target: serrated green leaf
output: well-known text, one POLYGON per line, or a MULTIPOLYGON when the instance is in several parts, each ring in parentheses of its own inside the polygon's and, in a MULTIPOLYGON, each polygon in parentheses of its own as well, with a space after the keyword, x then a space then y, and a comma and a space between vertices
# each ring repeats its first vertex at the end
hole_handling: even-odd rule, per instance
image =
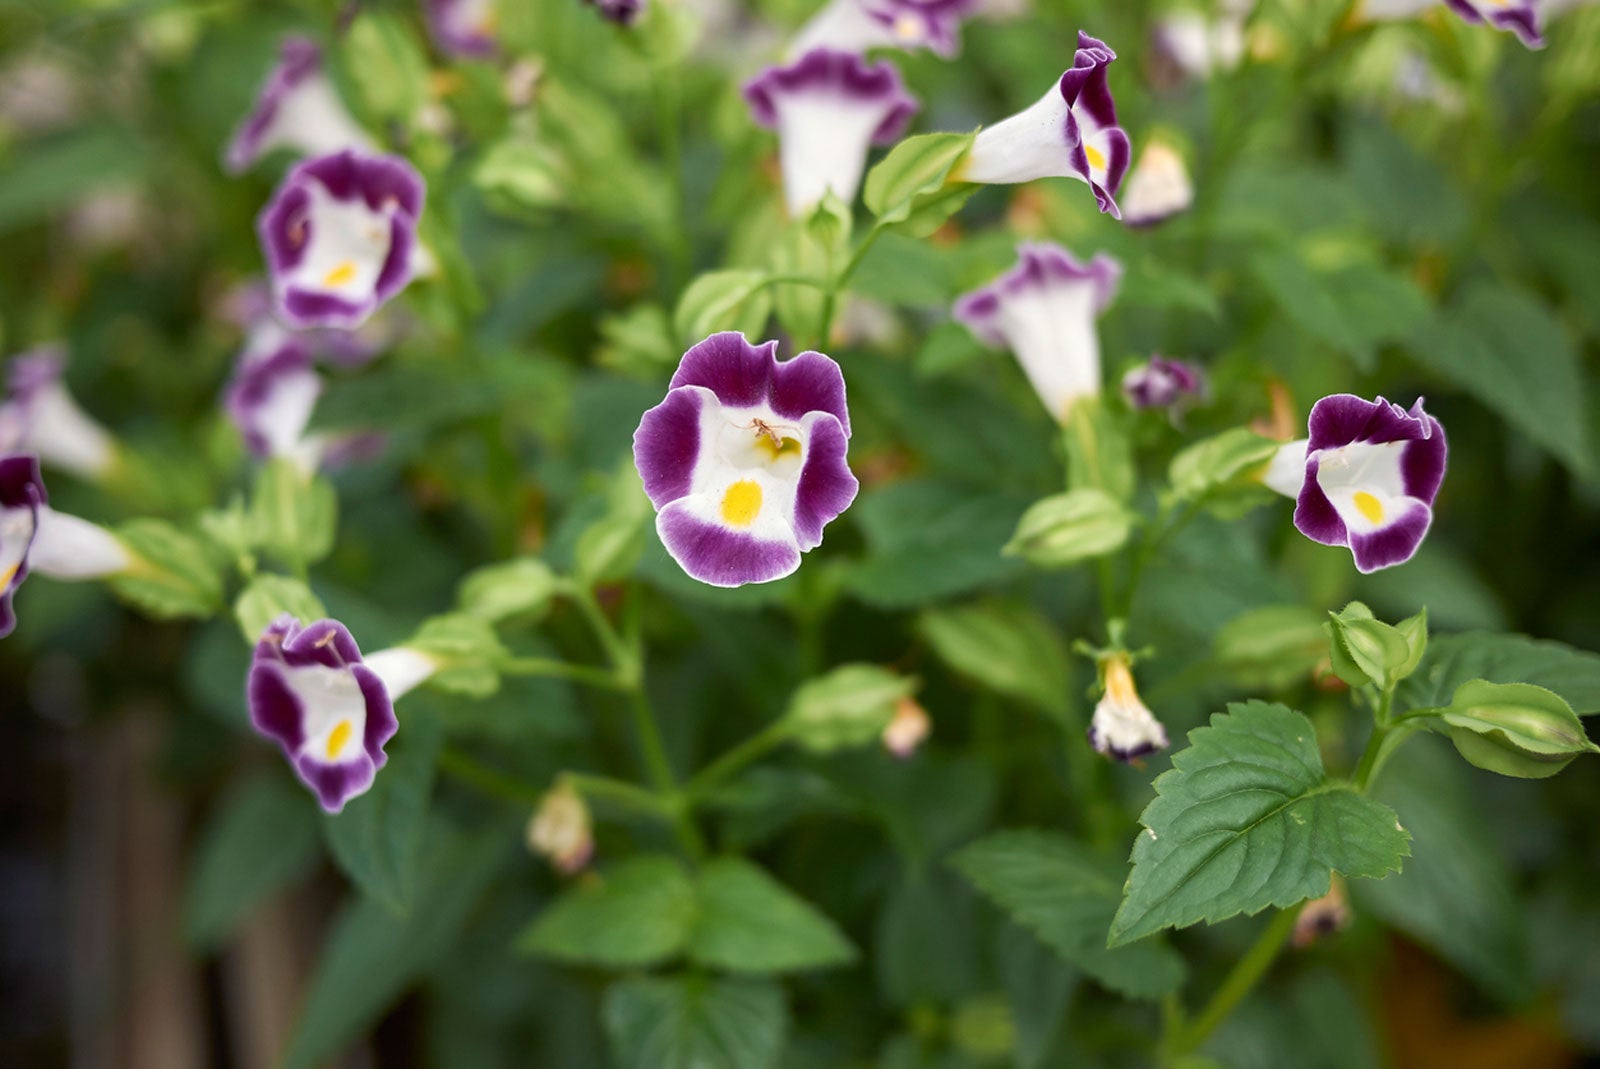
POLYGON ((1107 935, 1122 895, 1123 865, 1096 855, 1061 835, 1037 831, 1006 831, 991 835, 962 849, 950 862, 999 908, 1067 960, 1105 986, 1133 998, 1154 999, 1178 989, 1186 972, 1183 960, 1164 940, 1148 940, 1129 946, 1107 947, 1107 935))
POLYGON ((1063 439, 1068 461, 1068 486, 1072 491, 1099 490, 1115 502, 1126 502, 1132 497, 1137 477, 1130 438, 1122 423, 1099 397, 1077 399, 1068 413, 1056 415, 1065 417, 1063 439))
POLYGON ((788 1021, 782 988, 769 981, 716 979, 699 974, 670 977, 635 977, 615 982, 606 992, 602 1021, 619 1069, 768 1069, 776 1064, 783 1048, 788 1021))
POLYGON ((917 630, 950 667, 999 693, 1025 702, 1050 715, 1066 713, 1070 699, 1070 662, 1066 648, 1053 626, 1032 609, 1014 606, 988 605, 927 611, 917 618, 917 630))
POLYGON ((689 876, 677 859, 662 855, 639 855, 586 877, 543 911, 516 941, 519 951, 615 968, 648 966, 672 958, 684 949, 696 919, 695 890, 689 876))
POLYGON ((462 612, 491 624, 497 624, 516 615, 537 619, 556 595, 558 580, 549 566, 537 558, 523 557, 476 569, 465 577, 459 584, 457 602, 462 612))
POLYGON ((1433 638, 1418 670, 1401 686, 1400 697, 1405 707, 1434 707, 1446 705, 1460 685, 1476 677, 1502 683, 1524 682, 1542 686, 1562 696, 1580 716, 1600 712, 1600 655, 1556 642, 1512 634, 1473 632, 1433 638))
POLYGON ((728 972, 775 973, 845 964, 855 959, 856 950, 830 919, 755 865, 738 857, 713 860, 700 871, 696 884, 697 918, 687 947, 692 961, 728 972))
POLYGON ((1139 818, 1146 830, 1138 835, 1132 853, 1133 869, 1111 930, 1111 946, 1122 945, 1165 928, 1217 922, 1240 913, 1255 913, 1269 906, 1287 908, 1328 892, 1331 870, 1349 877, 1379 877, 1399 869, 1410 839, 1389 808, 1359 795, 1349 784, 1326 781, 1313 727, 1303 715, 1277 703, 1235 703, 1189 735, 1189 747, 1173 756, 1173 768, 1155 780, 1156 797, 1139 818))
POLYGON ((253 645, 271 623, 286 612, 304 623, 324 618, 328 615, 321 602, 302 581, 288 577, 261 573, 252 579, 235 601, 234 612, 246 643, 253 645))
POLYGON ((1234 428, 1185 448, 1172 459, 1168 474, 1173 493, 1179 500, 1192 501, 1241 484, 1247 489, 1261 491, 1260 483, 1250 476, 1270 460, 1280 444, 1245 428, 1234 428))
POLYGON ((692 345, 719 331, 738 331, 750 337, 760 337, 772 308, 772 299, 768 284, 769 274, 764 270, 730 269, 702 274, 690 283, 680 298, 673 319, 676 335, 685 345, 692 345))

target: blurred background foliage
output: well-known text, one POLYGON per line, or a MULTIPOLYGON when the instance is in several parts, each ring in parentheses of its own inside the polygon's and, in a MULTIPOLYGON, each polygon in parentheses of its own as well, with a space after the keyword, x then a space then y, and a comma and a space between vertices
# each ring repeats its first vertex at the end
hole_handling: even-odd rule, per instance
MULTIPOLYGON (((126 1058, 170 1019, 202 1062, 311 1065, 361 1045, 385 1065, 672 1065, 663 1048, 702 1025, 729 1065, 1138 1065, 1158 1008, 1122 999, 1057 958, 979 897, 948 861, 980 832, 1072 824, 1076 798, 1054 719, 1065 702, 1087 709, 1091 672, 1066 646, 1100 627, 1088 572, 1040 574, 999 553, 1025 506, 1062 486, 1058 434, 1009 357, 985 352, 947 317, 954 296, 1004 270, 1023 236, 1118 256, 1128 276, 1101 328, 1109 381, 1153 351, 1200 360, 1213 378, 1212 400, 1175 427, 1152 414, 1137 424, 1149 473, 1187 439, 1269 415, 1273 389, 1286 389, 1299 413, 1330 391, 1427 399, 1453 446, 1433 533, 1411 564, 1370 577, 1295 533, 1284 504, 1186 529, 1143 582, 1130 629, 1160 653, 1142 672, 1145 696, 1176 740, 1231 697, 1279 697, 1308 711, 1346 769, 1361 730, 1305 666, 1264 675, 1213 654, 1219 631, 1249 609, 1296 605, 1303 620, 1359 596, 1390 620, 1427 606, 1435 633, 1491 629, 1600 648, 1600 487, 1593 380, 1600 308, 1600 9, 1580 7, 1551 23, 1545 52, 1444 15, 1355 28, 1332 0, 1262 0, 1243 65, 1205 81, 1159 85, 1149 32, 1165 5, 1144 0, 1038 0, 1026 15, 969 21, 960 58, 895 57, 923 109, 912 130, 967 130, 1033 102, 1069 60, 1079 26, 1118 50, 1111 86, 1136 149, 1159 130, 1186 147, 1199 196, 1192 212, 1149 232, 1124 229, 1067 180, 985 190, 928 242, 887 235, 864 262, 830 348, 848 377, 862 496, 792 578, 724 592, 688 581, 650 535, 637 565, 653 692, 675 765, 691 770, 772 720, 801 681, 836 661, 876 661, 919 676, 935 734, 918 756, 786 754, 726 785, 707 824, 718 847, 746 853, 833 920, 858 952, 847 966, 789 976, 657 978, 528 956, 515 943, 564 882, 520 848, 521 825, 558 770, 634 768, 621 705, 563 682, 510 680, 489 699, 418 694, 358 828, 324 817, 248 725, 241 687, 249 656, 233 622, 149 624, 94 587, 31 582, 17 600, 23 626, 0 647, 0 733, 5 740, 0 1061, 43 1065, 91 1050, 126 1058), (978 611, 1040 621, 1019 682, 940 648, 947 614, 978 611), (506 780, 487 793, 454 772, 453 754, 497 768, 506 780)), ((622 32, 574 0, 504 3, 501 41, 539 72, 531 103, 507 98, 501 62, 452 63, 432 52, 412 3, 38 3, 3 0, 0 20, 0 350, 65 339, 78 398, 137 450, 154 476, 119 494, 53 479, 52 503, 103 522, 149 514, 181 521, 248 491, 250 466, 217 405, 240 340, 216 310, 223 293, 261 271, 252 222, 283 162, 234 180, 219 171, 218 154, 289 31, 318 36, 351 109, 430 179, 425 229, 445 267, 402 299, 410 330, 392 354, 331 384, 316 421, 389 433, 381 459, 337 473, 340 533, 312 586, 369 650, 406 638, 477 567, 525 552, 570 569, 581 531, 605 513, 641 411, 657 402, 687 338, 671 311, 696 272, 766 264, 783 221, 771 135, 751 123, 737 88, 811 10, 803 0, 661 8, 622 32)), ((1501 780, 1416 744, 1392 767, 1383 793, 1416 836, 1404 875, 1354 888, 1354 928, 1289 960, 1206 1048, 1228 1065, 1564 1065, 1600 1048, 1600 842, 1591 815, 1600 787, 1593 761, 1549 782, 1501 780)), ((1202 991, 1248 943, 1253 920, 1173 936, 1202 991)), ((581 620, 565 607, 515 638, 520 651, 595 657, 581 620)), ((601 863, 669 845, 658 826, 600 812, 601 863)), ((1109 770, 1130 839, 1163 757, 1109 770)))

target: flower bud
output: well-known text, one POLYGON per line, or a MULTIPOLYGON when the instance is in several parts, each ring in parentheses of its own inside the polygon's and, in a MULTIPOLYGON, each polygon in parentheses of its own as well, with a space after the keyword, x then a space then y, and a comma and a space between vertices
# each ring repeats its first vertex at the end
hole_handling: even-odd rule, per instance
POLYGON ((544 795, 526 830, 527 843, 533 852, 547 859, 555 869, 565 875, 571 875, 586 867, 595 849, 588 806, 571 782, 563 778, 544 795))
POLYGON ((885 748, 896 757, 903 759, 910 757, 931 732, 932 722, 925 709, 908 695, 897 702, 893 717, 883 731, 881 737, 885 748))

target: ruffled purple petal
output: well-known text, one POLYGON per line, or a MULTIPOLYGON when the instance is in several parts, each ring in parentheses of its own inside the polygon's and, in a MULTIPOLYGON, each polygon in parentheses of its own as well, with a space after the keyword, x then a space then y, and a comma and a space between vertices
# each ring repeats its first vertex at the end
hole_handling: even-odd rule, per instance
POLYGON ((280 661, 292 668, 320 665, 331 668, 346 668, 363 662, 359 647, 344 624, 332 619, 323 619, 304 626, 292 616, 285 614, 274 621, 263 634, 255 649, 255 657, 259 660, 280 661))
POLYGON ((725 407, 744 408, 765 404, 783 418, 797 420, 811 411, 828 412, 837 418, 847 438, 850 432, 843 376, 835 360, 810 350, 782 363, 776 357, 777 341, 770 341, 758 346, 751 345, 742 333, 729 331, 714 334, 687 350, 668 387, 701 386, 711 390, 725 407))
POLYGON ((321 50, 311 39, 301 36, 290 36, 281 45, 279 61, 258 95, 255 108, 236 132, 225 154, 225 167, 231 173, 239 173, 249 168, 261 155, 263 139, 273 123, 284 99, 296 86, 321 68, 321 50))
POLYGON ((1204 392, 1204 376, 1199 368, 1186 362, 1154 355, 1146 364, 1132 369, 1123 377, 1122 390, 1131 406, 1137 409, 1168 408, 1187 398, 1198 396, 1204 392))
POLYGON ((226 393, 225 409, 231 421, 240 432, 250 452, 258 458, 267 458, 273 455, 273 442, 262 420, 275 392, 287 378, 311 373, 313 365, 311 354, 297 338, 286 336, 278 346, 265 354, 247 355, 240 363, 226 393))
POLYGON ((662 403, 645 412, 633 439, 634 458, 647 495, 657 509, 690 494, 694 468, 700 452, 700 418, 704 396, 695 387, 671 389, 662 403))
POLYGON ((1115 106, 1108 82, 1107 66, 1117 58, 1115 53, 1103 42, 1080 30, 1073 67, 1064 72, 1058 84, 1059 91, 1071 110, 1078 110, 1090 117, 1098 127, 1112 127, 1117 125, 1115 106))
POLYGON ((1512 31, 1527 48, 1542 48, 1546 43, 1538 26, 1537 5, 1530 0, 1518 0, 1504 5, 1492 3, 1486 15, 1473 0, 1445 0, 1446 5, 1465 21, 1476 24, 1486 22, 1495 29, 1512 31))
POLYGON ((595 7, 603 18, 622 26, 629 26, 637 19, 645 5, 645 0, 583 0, 588 4, 595 7))
POLYGON ((430 33, 436 45, 445 53, 458 58, 471 59, 489 58, 495 55, 498 46, 494 35, 481 25, 474 25, 470 20, 470 12, 463 0, 424 0, 424 9, 430 33))
POLYGON ((1306 476, 1298 497, 1294 517, 1294 525, 1307 537, 1321 544, 1343 546, 1348 545, 1349 537, 1346 525, 1318 482, 1319 463, 1315 456, 1308 456, 1306 468, 1306 476))
POLYGON ((775 580, 791 573, 800 565, 800 552, 794 545, 763 540, 700 520, 691 514, 685 502, 680 500, 661 508, 657 518, 657 530, 668 552, 690 577, 713 586, 732 587, 775 580))
POLYGON ((769 66, 744 86, 743 93, 757 124, 777 129, 779 111, 785 97, 826 96, 863 107, 883 109, 883 115, 872 135, 872 143, 885 144, 898 140, 919 108, 917 101, 906 91, 896 68, 885 60, 870 65, 861 55, 819 47, 810 51, 788 66, 769 66))
POLYGON ((905 17, 915 19, 921 28, 920 40, 930 49, 940 56, 951 57, 959 53, 961 22, 977 7, 977 0, 863 0, 869 17, 893 31, 905 17))
POLYGON ((30 455, 16 455, 0 458, 0 509, 28 509, 32 513, 34 525, 15 571, 8 578, 0 593, 0 638, 4 638, 14 630, 16 619, 12 605, 13 595, 28 576, 28 558, 37 529, 38 511, 47 504, 47 494, 37 459, 30 455))
POLYGON ((297 752, 304 744, 303 724, 305 712, 303 704, 288 683, 281 663, 271 658, 262 658, 258 648, 257 658, 251 669, 247 684, 247 698, 252 724, 257 732, 278 742, 288 755, 297 752))
POLYGON ((329 813, 339 813, 350 799, 366 792, 375 780, 376 766, 364 753, 356 758, 348 762, 324 763, 309 755, 292 758, 291 763, 300 779, 315 793, 322 808, 329 813))
POLYGON ((363 664, 353 666, 352 671, 365 700, 366 713, 363 740, 363 746, 365 753, 375 769, 381 768, 388 762, 383 747, 398 732, 398 721, 393 709, 393 704, 386 688, 378 674, 363 664))
POLYGON ((1103 252, 1086 263, 1078 260, 1069 250, 1052 243, 1024 242, 1018 245, 1018 262, 1014 267, 989 284, 959 297, 953 308, 953 316, 988 344, 1001 348, 1007 344, 995 321, 1004 300, 1032 291, 1047 289, 1057 284, 1088 282, 1094 286, 1094 308, 1097 313, 1104 311, 1118 291, 1123 271, 1121 263, 1103 252))
POLYGON ((1411 502, 1400 518, 1375 531, 1365 534, 1351 533, 1349 543, 1358 571, 1368 573, 1406 562, 1415 554, 1431 525, 1432 509, 1422 502, 1411 502))
POLYGON ((825 416, 812 423, 806 457, 796 489, 794 529, 802 551, 808 551, 821 543, 824 527, 848 508, 857 494, 860 484, 847 465, 847 433, 836 419, 825 416))
POLYGON ((409 163, 397 156, 368 154, 351 148, 304 161, 294 168, 290 176, 315 178, 335 199, 349 201, 360 197, 370 210, 377 211, 393 200, 404 214, 415 219, 421 216, 425 199, 425 180, 409 163))

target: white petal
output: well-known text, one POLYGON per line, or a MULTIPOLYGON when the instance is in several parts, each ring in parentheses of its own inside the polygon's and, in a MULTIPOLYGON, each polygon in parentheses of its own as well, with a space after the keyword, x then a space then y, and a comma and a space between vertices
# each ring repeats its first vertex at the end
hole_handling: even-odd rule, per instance
POLYGON ((1283 444, 1273 456, 1261 478, 1262 483, 1270 489, 1291 498, 1298 498, 1305 481, 1306 456, 1309 439, 1300 439, 1283 444))
POLYGON ((302 754, 308 754, 323 762, 336 762, 350 759, 364 752, 363 743, 366 713, 366 699, 352 672, 347 669, 314 665, 302 667, 284 667, 283 673, 290 687, 304 706, 302 754))
POLYGON ((392 702, 419 686, 439 670, 440 664, 430 656, 409 647, 400 646, 381 650, 364 657, 364 664, 380 677, 392 702))
POLYGON ((126 572, 134 565, 134 558, 122 541, 109 531, 92 522, 45 507, 39 510, 38 527, 29 556, 30 568, 41 575, 64 580, 92 579, 126 572))
POLYGON ((1000 184, 1019 183, 1045 177, 1083 177, 1071 168, 1065 130, 1069 107, 1054 83, 1044 97, 1026 110, 981 130, 956 177, 965 182, 1000 184))
POLYGON ((1355 443, 1336 449, 1318 451, 1318 484, 1350 531, 1355 534, 1366 534, 1387 527, 1409 512, 1414 501, 1405 494, 1401 461, 1408 443, 1404 441, 1380 444, 1355 443))
POLYGON ((1046 287, 1029 287, 1020 293, 1001 296, 997 317, 999 327, 1041 400, 1054 417, 1061 420, 1078 399, 1099 394, 1101 386, 1101 357, 1096 322, 1096 286, 1091 279, 1052 282, 1046 287))
POLYGON ((829 189, 846 204, 852 203, 858 190, 873 135, 883 121, 894 101, 875 106, 835 95, 794 95, 780 97, 776 103, 781 165, 787 205, 791 217, 798 218, 821 201, 829 189))
POLYGON ((1160 219, 1185 211, 1193 202, 1194 192, 1190 177, 1182 157, 1172 147, 1160 142, 1153 142, 1144 149, 1121 197, 1121 206, 1125 220, 1131 224, 1160 219))
POLYGON ((293 150, 305 156, 320 156, 350 148, 372 150, 373 142, 346 110, 332 84, 324 74, 317 72, 307 76, 282 98, 272 121, 262 135, 261 152, 280 147, 293 150))
POLYGON ((29 542, 35 531, 35 517, 32 508, 0 508, 0 593, 5 590, 29 549, 29 542))
POLYGON ((833 0, 799 30, 786 51, 787 58, 796 59, 815 49, 821 48, 863 54, 872 48, 899 44, 888 27, 868 14, 861 0, 833 0))
POLYGON ((308 210, 311 240, 302 261, 282 282, 302 289, 352 300, 361 300, 371 296, 388 255, 392 238, 390 217, 387 212, 370 210, 360 198, 350 201, 337 200, 317 182, 310 182, 311 202, 308 210))
POLYGON ((110 435, 100 424, 85 413, 61 384, 55 383, 40 389, 29 401, 26 412, 27 430, 23 437, 23 448, 37 453, 43 463, 55 466, 86 479, 95 480, 106 474, 115 462, 115 445, 110 435))

